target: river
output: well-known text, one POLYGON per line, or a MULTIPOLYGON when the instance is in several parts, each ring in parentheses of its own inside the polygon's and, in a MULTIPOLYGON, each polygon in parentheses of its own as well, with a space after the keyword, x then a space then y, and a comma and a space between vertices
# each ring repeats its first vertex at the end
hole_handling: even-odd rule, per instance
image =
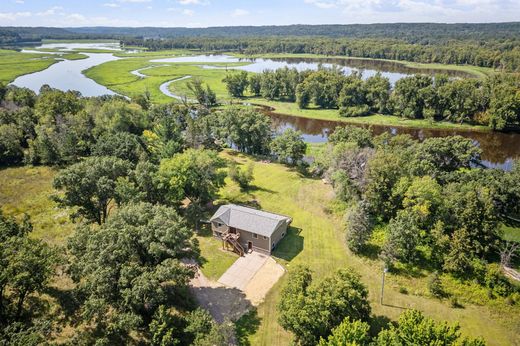
MULTIPOLYGON (((379 72, 390 79, 392 83, 405 76, 419 71, 394 62, 373 60, 324 58, 324 59, 295 58, 277 59, 245 59, 224 55, 196 55, 192 56, 150 60, 161 65, 172 63, 192 63, 205 68, 232 68, 254 72, 285 67, 293 67, 299 70, 317 69, 320 64, 326 66, 339 65, 346 74, 355 71, 363 71, 363 77, 366 78, 379 72), (237 63, 248 63, 241 66, 225 66, 237 63), (219 63, 219 66, 207 64, 219 63)), ((38 92, 42 85, 46 84, 62 90, 77 90, 84 96, 97 96, 116 93, 84 76, 81 71, 106 62, 120 59, 109 53, 85 53, 89 58, 80 60, 62 60, 42 71, 18 77, 12 84, 22 87, 26 87, 38 92)), ((486 166, 507 169, 511 168, 513 159, 520 158, 520 133, 485 132, 445 129, 413 129, 402 127, 374 125, 369 127, 376 134, 387 132, 394 134, 406 133, 417 139, 458 135, 473 139, 481 148, 483 153, 482 157, 486 166)), ((318 120, 291 116, 265 111, 272 118, 275 129, 281 131, 289 127, 301 131, 307 142, 325 142, 328 136, 336 126, 346 124, 341 122, 318 120)), ((62 51, 89 49, 120 50, 117 43, 60 43, 56 44, 45 44, 37 48, 43 49, 47 48, 58 49, 62 51)), ((172 98, 179 98, 169 90, 170 84, 191 77, 186 76, 175 80, 165 81, 160 87, 161 92, 172 98)), ((145 70, 156 66, 141 69, 131 72, 141 78, 146 78, 145 70)), ((461 72, 451 71, 452 76, 464 76, 461 72)), ((441 71, 437 70, 427 70, 422 72, 433 74, 441 71)))

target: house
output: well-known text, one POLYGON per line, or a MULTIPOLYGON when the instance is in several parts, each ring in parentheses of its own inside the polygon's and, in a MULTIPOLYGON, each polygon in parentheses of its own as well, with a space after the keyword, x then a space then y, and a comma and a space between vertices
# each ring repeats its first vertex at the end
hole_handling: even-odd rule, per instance
POLYGON ((289 217, 247 207, 230 204, 221 206, 211 218, 210 221, 213 235, 223 240, 223 244, 232 246, 233 250, 242 255, 246 252, 255 251, 271 255, 272 251, 283 237, 286 235, 288 226, 293 220, 289 217))

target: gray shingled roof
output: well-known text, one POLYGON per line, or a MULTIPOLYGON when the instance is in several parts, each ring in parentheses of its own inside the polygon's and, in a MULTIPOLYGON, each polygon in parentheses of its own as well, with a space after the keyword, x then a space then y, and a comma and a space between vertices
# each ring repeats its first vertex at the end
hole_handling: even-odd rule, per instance
POLYGON ((290 223, 292 218, 268 212, 231 204, 227 204, 220 207, 212 217, 210 221, 218 220, 222 221, 225 225, 258 234, 259 235, 270 237, 277 228, 284 222, 290 223))

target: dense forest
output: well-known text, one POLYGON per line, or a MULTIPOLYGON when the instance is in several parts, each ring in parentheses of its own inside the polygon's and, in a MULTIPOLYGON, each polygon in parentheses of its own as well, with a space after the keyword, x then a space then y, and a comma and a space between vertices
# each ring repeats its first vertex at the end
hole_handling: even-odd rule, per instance
MULTIPOLYGON (((246 106, 215 110, 199 105, 152 105, 146 93, 131 101, 117 96, 86 98, 73 91, 65 92, 43 86, 38 95, 28 89, 13 87, 0 88, 0 165, 48 165, 60 168, 53 181, 55 203, 75 221, 75 231, 62 248, 29 237, 32 227, 29 218, 16 219, 0 214, 0 337, 10 344, 36 345, 52 339, 64 327, 58 315, 64 310, 75 329, 69 334, 69 344, 226 345, 234 342, 234 324, 215 322, 208 313, 198 308, 187 288, 196 268, 182 263, 188 258, 201 262, 199 243, 193 239, 196 222, 224 185, 226 176, 246 190, 251 183, 253 170, 235 166, 218 154, 222 149, 232 147, 253 157, 278 161, 307 176, 322 177, 332 184, 337 200, 349 206, 345 230, 347 245, 356 253, 376 252, 391 270, 407 265, 431 269, 489 290, 489 299, 520 304, 518 288, 503 276, 497 263, 510 245, 501 239, 501 224, 520 214, 519 164, 515 163, 512 172, 479 168, 480 151, 471 140, 460 137, 432 138, 420 143, 407 136, 372 136, 368 130, 348 127, 336 129, 324 151, 310 167, 303 160, 307 147, 300 133, 290 130, 274 135, 270 118, 246 106), (44 298, 53 291, 48 285, 58 271, 72 281, 72 288, 67 294, 74 307, 49 307, 44 298), (368 243, 377 232, 384 232, 384 242, 375 248, 368 243)), ((373 322, 366 287, 353 272, 341 270, 322 280, 314 280, 309 269, 297 268, 291 271, 292 278, 281 294, 279 324, 294 335, 299 345, 336 344, 337 340, 355 337, 358 344, 403 345, 411 338, 421 345, 444 341, 449 345, 484 345, 483 341, 463 339, 458 326, 434 321, 415 311, 404 312, 397 323, 388 325, 377 334, 368 331, 373 322), (344 335, 354 328, 360 333, 344 335)), ((442 298, 445 292, 438 276, 432 276, 431 293, 442 298)))

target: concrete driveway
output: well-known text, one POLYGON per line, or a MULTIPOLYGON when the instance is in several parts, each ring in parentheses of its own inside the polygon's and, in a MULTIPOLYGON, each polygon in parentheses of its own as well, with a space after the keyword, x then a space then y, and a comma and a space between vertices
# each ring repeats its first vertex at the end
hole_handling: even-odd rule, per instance
POLYGON ((237 259, 219 279, 218 282, 226 286, 237 288, 243 291, 256 274, 263 266, 269 258, 269 256, 261 254, 257 252, 252 252, 237 259))

